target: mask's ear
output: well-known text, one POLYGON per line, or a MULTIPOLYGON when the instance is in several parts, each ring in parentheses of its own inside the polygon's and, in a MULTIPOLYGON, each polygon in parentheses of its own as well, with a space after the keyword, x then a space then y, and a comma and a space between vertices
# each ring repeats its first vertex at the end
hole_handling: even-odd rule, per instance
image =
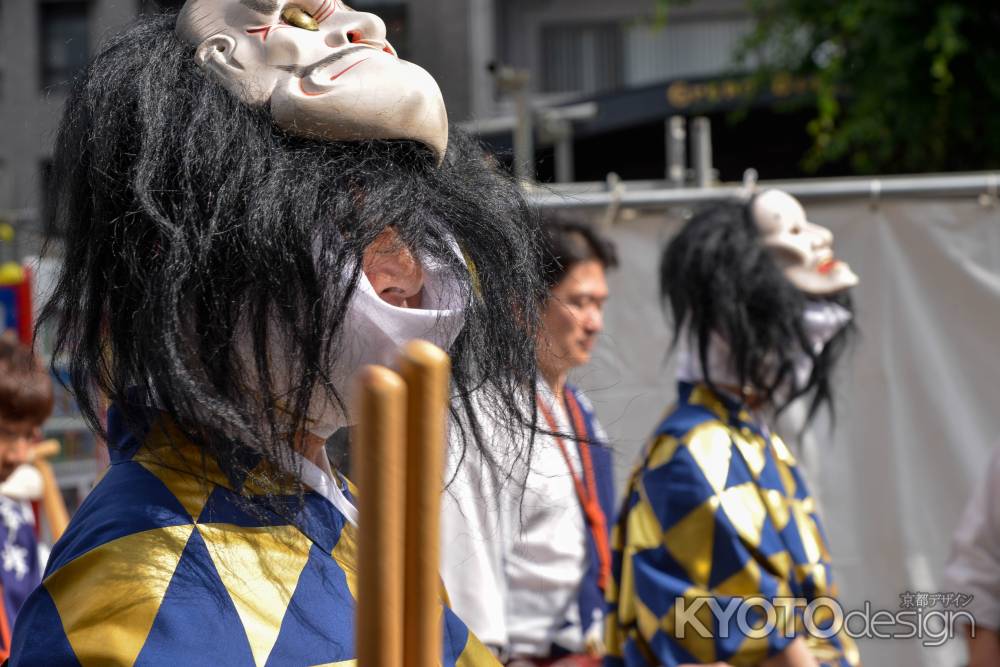
MULTIPOLYGON (((195 51, 195 61, 204 69, 212 72, 223 85, 245 102, 249 104, 265 104, 269 99, 275 84, 275 71, 259 67, 250 70, 236 57, 237 41, 232 37, 224 33, 218 33, 202 41, 195 51)), ((252 53, 249 63, 253 64, 252 53)))
POLYGON ((197 47, 195 54, 195 60, 201 66, 213 71, 225 80, 243 77, 243 68, 234 57, 236 43, 233 38, 225 34, 220 33, 206 39, 197 47))

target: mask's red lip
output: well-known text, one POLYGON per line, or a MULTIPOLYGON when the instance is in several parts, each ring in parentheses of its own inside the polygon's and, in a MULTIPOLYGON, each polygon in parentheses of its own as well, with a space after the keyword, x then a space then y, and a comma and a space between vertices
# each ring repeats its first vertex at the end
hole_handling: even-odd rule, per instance
MULTIPOLYGON (((370 59, 371 58, 365 58, 354 63, 330 77, 329 81, 334 81, 346 73, 370 59)), ((303 88, 304 79, 300 79, 300 91, 306 96, 318 96, 326 93, 328 91, 314 92, 308 92, 303 88)))
POLYGON ((818 265, 817 269, 819 273, 824 274, 828 274, 833 271, 833 270, 839 262, 836 259, 830 258, 825 260, 824 260, 818 265))
POLYGON ((349 66, 340 72, 330 77, 330 82, 335 80, 347 72, 360 65, 371 58, 365 58, 349 66))

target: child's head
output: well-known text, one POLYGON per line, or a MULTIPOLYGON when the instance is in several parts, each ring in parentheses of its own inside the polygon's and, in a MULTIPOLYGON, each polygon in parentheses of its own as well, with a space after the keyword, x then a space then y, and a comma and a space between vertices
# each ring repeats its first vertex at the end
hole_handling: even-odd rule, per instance
POLYGON ((51 380, 46 370, 35 356, 11 334, 0 335, 0 481, 5 480, 15 468, 27 460, 31 443, 38 439, 41 426, 51 413, 53 405, 53 389, 51 380))

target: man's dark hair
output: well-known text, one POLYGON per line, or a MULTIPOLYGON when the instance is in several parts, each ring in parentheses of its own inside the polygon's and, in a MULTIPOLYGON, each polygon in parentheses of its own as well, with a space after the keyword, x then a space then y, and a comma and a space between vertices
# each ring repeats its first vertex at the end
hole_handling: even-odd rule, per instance
POLYGON ((72 388, 89 423, 99 431, 98 396, 103 393, 121 408, 125 422, 138 430, 147 419, 149 405, 162 410, 234 479, 245 478, 260 457, 290 466, 296 435, 305 429, 309 404, 316 395, 346 402, 326 371, 342 349, 344 312, 360 277, 362 252, 385 228, 393 227, 415 255, 437 261, 463 287, 467 302, 465 326, 451 349, 456 406, 476 423, 470 393, 482 388, 476 407, 516 420, 532 421, 516 396, 535 379, 534 338, 545 289, 537 273, 539 226, 514 180, 495 171, 478 146, 454 127, 442 166, 427 147, 415 141, 326 142, 290 136, 274 125, 267 109, 246 105, 195 64, 193 48, 174 36, 176 13, 143 17, 105 45, 73 87, 60 128, 54 156, 56 219, 64 234, 65 259, 59 281, 40 319, 58 325, 55 355, 68 358, 72 388), (275 369, 285 369, 295 380, 290 391, 275 382, 275 369), (473 270, 454 253, 456 241, 473 270))
POLYGON ((28 347, 22 344, 10 331, 0 334, 0 419, 11 421, 25 421, 40 425, 48 418, 52 411, 54 399, 52 381, 46 369, 28 347))
MULTIPOLYGON (((662 298, 671 308, 675 347, 683 334, 692 337, 708 386, 719 391, 709 374, 708 351, 712 334, 718 334, 729 344, 733 367, 741 389, 748 389, 779 412, 797 398, 811 394, 808 418, 812 419, 824 403, 832 409, 831 374, 855 328, 849 323, 816 355, 809 343, 804 328, 803 313, 809 299, 822 300, 804 294, 787 280, 768 249, 763 246, 748 203, 726 202, 711 205, 699 211, 667 245, 661 259, 660 284, 662 298), (805 386, 795 386, 795 362, 804 353, 813 361, 813 370, 805 386)), ((851 301, 848 293, 827 298, 850 310, 851 301)))
POLYGON ((606 269, 617 267, 618 263, 616 249, 613 242, 601 235, 589 225, 580 221, 549 215, 543 218, 543 241, 541 271, 546 285, 550 289, 561 282, 574 265, 581 262, 596 260, 606 269))

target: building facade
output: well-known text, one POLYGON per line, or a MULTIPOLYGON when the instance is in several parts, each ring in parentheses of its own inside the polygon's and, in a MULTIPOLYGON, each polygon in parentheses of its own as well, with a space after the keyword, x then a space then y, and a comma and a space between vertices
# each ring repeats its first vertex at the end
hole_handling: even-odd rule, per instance
POLYGON ((17 248, 21 255, 37 252, 44 231, 46 202, 43 193, 47 181, 53 143, 68 85, 76 71, 83 66, 102 34, 115 30, 135 16, 138 9, 137 0, 61 0, 49 2, 34 0, 3 0, 0 4, 0 126, 3 130, 0 140, 0 216, 15 225, 17 248))
POLYGON ((742 0, 701 0, 685 3, 671 3, 668 20, 656 21, 654 0, 619 0, 613 3, 602 0, 508 0, 497 4, 498 57, 514 67, 527 69, 531 73, 532 91, 544 100, 557 100, 568 96, 591 95, 647 85, 677 78, 713 76, 734 69, 734 53, 741 39, 753 27, 742 0))

